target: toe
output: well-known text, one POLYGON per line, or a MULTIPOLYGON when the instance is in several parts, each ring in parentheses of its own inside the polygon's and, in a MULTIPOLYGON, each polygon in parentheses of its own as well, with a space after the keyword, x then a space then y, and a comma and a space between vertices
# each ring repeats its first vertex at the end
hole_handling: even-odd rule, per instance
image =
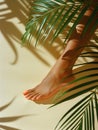
POLYGON ((27 95, 28 93, 27 89, 26 91, 23 92, 24 95, 27 95))
POLYGON ((34 101, 38 100, 41 95, 38 93, 37 93, 30 99, 34 101))
POLYGON ((33 93, 29 93, 26 95, 25 96, 29 101, 36 93, 37 92, 31 92, 33 93))
POLYGON ((29 101, 33 95, 31 94, 29 94, 25 96, 29 101))
POLYGON ((31 92, 29 90, 25 90, 23 93, 25 95, 27 95, 31 92))
POLYGON ((31 95, 27 97, 28 100, 32 100, 32 97, 34 96, 31 95))
POLYGON ((22 93, 25 95, 29 95, 28 94, 33 92, 35 90, 33 89, 28 89, 30 90, 26 90, 22 93))

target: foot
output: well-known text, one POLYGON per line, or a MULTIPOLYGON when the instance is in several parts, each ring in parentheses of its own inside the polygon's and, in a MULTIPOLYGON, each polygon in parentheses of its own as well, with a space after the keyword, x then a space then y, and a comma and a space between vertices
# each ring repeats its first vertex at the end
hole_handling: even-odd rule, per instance
POLYGON ((73 76, 69 76, 72 74, 72 70, 69 67, 69 62, 67 60, 65 61, 60 58, 48 74, 42 82, 34 88, 27 90, 24 92, 24 96, 29 100, 33 101, 37 103, 45 104, 49 104, 54 102, 56 101, 53 101, 56 96, 57 98, 57 94, 61 94, 59 93, 62 92, 60 93, 65 92, 63 91, 67 90, 71 87, 73 87, 73 84, 68 85, 74 78, 73 76))

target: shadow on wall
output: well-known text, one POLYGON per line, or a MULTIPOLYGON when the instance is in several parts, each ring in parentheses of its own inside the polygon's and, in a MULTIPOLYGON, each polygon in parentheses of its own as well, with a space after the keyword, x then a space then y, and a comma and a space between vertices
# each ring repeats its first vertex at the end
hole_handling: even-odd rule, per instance
MULTIPOLYGON (((23 24, 23 25, 25 29, 25 25, 29 14, 30 2, 27 0, 23 1, 17 0, 18 1, 8 0, 4 0, 4 1, 0 3, 1 7, 2 7, 0 11, 1 13, 1 18, 0 25, 1 33, 2 33, 4 37, 7 41, 9 45, 12 49, 16 57, 14 62, 13 63, 14 65, 17 61, 18 57, 18 53, 16 48, 13 42, 13 40, 18 41, 16 42, 21 43, 21 38, 23 34, 22 33, 20 29, 19 31, 18 25, 16 26, 12 21, 11 23, 11 19, 15 18, 16 19, 20 22, 19 23, 23 24)), ((61 41, 58 37, 57 42, 58 44, 55 46, 50 47, 52 46, 48 44, 47 44, 43 47, 48 50, 50 54, 52 54, 54 58, 56 58, 60 55, 60 51, 62 51, 58 49, 60 46, 61 41)), ((50 64, 37 53, 35 48, 31 45, 29 48, 29 46, 25 46, 29 51, 44 63, 47 65, 48 65, 50 64)))
MULTIPOLYGON (((28 115, 30 114, 26 115, 22 115, 14 116, 3 117, 0 117, 0 123, 6 123, 7 121, 9 123, 20 119, 21 118, 29 116, 32 116, 32 114, 28 115)), ((9 105, 10 107, 14 101, 16 97, 15 96, 12 100, 3 106, 0 107, 0 112, 4 111, 4 110, 8 109, 9 105)), ((8 126, 4 125, 2 125, 0 124, 0 128, 2 129, 11 130, 20 130, 20 129, 8 126)))
MULTIPOLYGON (((24 28, 28 17, 30 4, 29 5, 29 0, 23 0, 25 1, 17 0, 0 0, 0 8, 1 6, 0 13, 1 13, 0 16, 1 16, 0 25, 1 32, 4 37, 7 41, 7 42, 13 51, 15 55, 15 59, 13 63, 14 64, 17 62, 18 58, 18 51, 13 41, 15 41, 20 44, 21 42, 21 38, 23 34, 22 33, 20 29, 19 30, 20 26, 19 24, 16 23, 20 23, 22 24, 24 28), (13 20, 15 19, 16 24, 10 20, 14 19, 13 20), (19 27, 17 26, 19 25, 19 27)), ((90 55, 90 58, 92 58, 94 62, 94 64, 92 63, 78 68, 73 71, 78 74, 76 76, 79 78, 83 77, 85 75, 88 77, 93 74, 97 74, 94 85, 98 85, 98 47, 94 49, 96 49, 97 50, 91 53, 91 49, 92 51, 93 49, 93 47, 90 47, 89 50, 85 50, 89 52, 90 52, 84 55, 80 55, 84 62, 86 63, 87 61, 86 56, 89 55, 90 55), (90 71, 84 71, 82 70, 86 70, 87 69, 92 70, 90 71), (82 71, 83 71, 81 74, 77 72, 82 71)), ((44 46, 45 49, 55 58, 57 58, 59 55, 61 50, 57 48, 61 47, 63 48, 63 45, 62 47, 61 42, 60 39, 57 39, 57 44, 52 46, 46 43, 44 46)), ((92 79, 92 84, 88 84, 83 87, 79 88, 77 84, 76 88, 77 86, 76 90, 74 87, 73 91, 71 91, 67 94, 70 94, 65 96, 69 98, 70 98, 73 93, 76 94, 78 93, 76 92, 81 92, 81 94, 87 91, 89 90, 87 89, 93 89, 93 79, 92 79)), ((38 53, 33 45, 29 45, 31 46, 25 46, 25 48, 29 51, 45 64, 48 66, 49 66, 47 59, 42 58, 38 53)), ((20 116, 6 117, 0 117, 0 121, 1 123, 6 122, 11 122, 19 119, 23 117, 27 116, 29 115, 18 115, 20 116)), ((7 108, 13 103, 14 99, 12 101, 5 105, 0 107, 0 112, 1 112, 7 108)), ((0 125, 0 129, 1 128, 9 130, 19 130, 19 129, 6 126, 2 125, 0 125)), ((82 86, 84 85, 85 79, 83 80, 77 82, 79 82, 78 84, 82 86)), ((91 44, 94 45, 93 41, 91 44)), ((88 80, 89 79, 87 77, 86 80, 88 80)), ((91 78, 89 78, 90 81, 91 79, 91 78)))
MULTIPOLYGON (((1 12, 0 16, 1 18, 0 22, 0 26, 1 32, 3 36, 7 41, 7 42, 13 51, 15 55, 15 59, 13 63, 14 65, 17 62, 18 58, 18 52, 13 41, 13 40, 17 42, 17 43, 21 43, 21 38, 24 32, 22 33, 18 26, 19 25, 20 27, 19 23, 23 25, 23 26, 25 30, 25 25, 27 21, 29 15, 30 1, 26 0, 25 1, 15 0, 17 1, 9 0, 2 0, 4 1, 0 2, 0 9, 1 7, 0 12, 1 12), (10 20, 15 19, 15 21, 19 21, 16 23, 14 23, 10 20)), ((38 54, 34 46, 32 45, 28 46, 25 46, 27 50, 28 50, 40 60, 45 64, 49 66, 49 63, 38 54)), ((59 53, 58 49, 57 49, 59 45, 55 46, 47 45, 49 46, 44 46, 50 54, 52 54, 54 58, 57 58, 59 54, 59 53)))
MULTIPOLYGON (((14 65, 17 62, 18 58, 18 52, 13 41, 15 41, 20 44, 21 42, 21 38, 24 32, 23 33, 21 32, 19 23, 23 25, 23 26, 25 30, 25 25, 27 21, 29 14, 30 5, 30 1, 26 0, 24 1, 16 0, 18 1, 8 0, 2 0, 2 2, 0 2, 0 8, 1 6, 0 13, 1 11, 0 17, 1 15, 0 26, 1 32, 4 37, 7 41, 7 42, 13 51, 15 55, 15 59, 13 63, 14 65), (14 23, 10 20, 15 19, 15 21, 19 21, 16 23, 14 23), (19 28, 18 26, 19 24, 19 28)), ((60 54, 64 47, 63 47, 62 42, 59 37, 57 40, 56 38, 56 45, 52 44, 54 45, 49 45, 47 40, 46 43, 43 47, 56 59, 58 58, 60 54)), ((40 56, 42 55, 38 54, 38 53, 33 45, 29 45, 31 46, 25 46, 25 48, 29 51, 45 64, 48 66, 50 65, 47 60, 40 56)), ((90 50, 92 49, 91 47, 90 50)))

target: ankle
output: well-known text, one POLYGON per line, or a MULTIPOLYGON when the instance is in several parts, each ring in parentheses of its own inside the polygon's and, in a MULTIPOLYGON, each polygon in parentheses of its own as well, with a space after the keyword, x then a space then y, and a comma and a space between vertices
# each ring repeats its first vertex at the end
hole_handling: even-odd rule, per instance
POLYGON ((69 67, 62 68, 56 76, 58 79, 62 79, 64 77, 68 76, 72 74, 72 67, 68 66, 69 67))

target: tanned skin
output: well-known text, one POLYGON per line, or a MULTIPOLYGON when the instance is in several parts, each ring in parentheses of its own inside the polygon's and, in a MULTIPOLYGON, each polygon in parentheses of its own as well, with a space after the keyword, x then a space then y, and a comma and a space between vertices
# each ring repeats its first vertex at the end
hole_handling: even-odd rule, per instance
MULTIPOLYGON (((93 20, 84 36, 82 33, 85 26, 88 21, 89 18, 92 14, 94 9, 94 5, 93 5, 86 11, 80 21, 77 25, 75 29, 67 43, 67 45, 63 52, 54 65, 50 71, 47 75, 42 81, 42 82, 38 84, 34 89, 34 87, 25 91, 24 90, 24 95, 27 99, 35 102, 38 103, 44 104, 53 103, 52 99, 54 98, 56 94, 57 94, 61 91, 65 91, 75 86, 75 83, 71 84, 68 83, 72 81, 75 79, 74 76, 69 76, 72 75, 73 66, 84 48, 85 44, 86 46, 91 37, 91 28, 95 23, 98 16, 93 20), (65 78, 68 77, 70 78, 65 78)), ((96 0, 95 1, 96 3, 96 0)))

